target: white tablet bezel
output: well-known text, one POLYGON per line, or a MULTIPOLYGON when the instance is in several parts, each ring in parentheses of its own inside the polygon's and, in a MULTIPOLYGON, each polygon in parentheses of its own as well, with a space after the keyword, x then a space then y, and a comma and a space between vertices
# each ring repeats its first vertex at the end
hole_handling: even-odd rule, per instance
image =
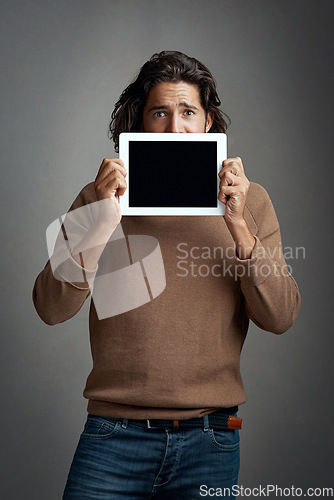
MULTIPOLYGON (((131 184, 131 176, 129 172, 129 141, 204 141, 202 142, 212 141, 217 142, 217 197, 219 189, 219 180, 218 173, 222 167, 222 163, 227 157, 227 136, 223 133, 130 133, 121 133, 119 137, 119 158, 123 160, 126 169, 128 173, 126 179, 128 186, 131 184)), ((188 215, 192 216, 203 215, 217 215, 222 216, 225 212, 225 205, 217 199, 217 207, 130 207, 129 204, 128 187, 124 194, 119 197, 121 206, 122 215, 158 215, 162 216, 179 215, 188 215)))

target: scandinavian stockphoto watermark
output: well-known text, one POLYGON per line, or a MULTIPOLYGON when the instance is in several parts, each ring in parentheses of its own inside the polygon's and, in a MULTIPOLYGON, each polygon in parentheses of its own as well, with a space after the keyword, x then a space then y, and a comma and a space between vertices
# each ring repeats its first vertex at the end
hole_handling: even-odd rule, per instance
POLYGON ((327 498, 334 496, 334 489, 330 487, 326 487, 320 488, 321 487, 302 489, 304 488, 292 486, 286 487, 281 487, 277 485, 260 485, 256 487, 246 487, 239 485, 234 485, 231 487, 215 488, 205 484, 200 486, 199 493, 201 497, 245 497, 249 498, 268 497, 277 497, 275 498, 284 497, 288 498, 291 497, 308 497, 327 498))
MULTIPOLYGON (((150 235, 124 234, 120 219, 118 204, 111 204, 109 200, 102 200, 71 210, 57 219, 47 228, 46 235, 50 264, 54 277, 61 282, 66 282, 79 289, 84 289, 91 292, 97 315, 100 320, 130 311, 152 301, 162 293, 166 287, 166 279, 164 262, 158 239, 150 235), (91 268, 91 261, 88 257, 93 249, 98 247, 102 250, 95 270, 91 268), (105 216, 110 228, 106 231, 105 216)), ((239 261, 235 259, 236 251, 235 247, 190 246, 187 242, 180 242, 176 245, 175 256, 176 269, 172 267, 167 270, 176 273, 177 277, 225 278, 237 280, 243 276, 259 276, 264 279, 271 275, 280 276, 292 271, 292 265, 279 265, 276 259, 282 263, 282 256, 286 261, 306 257, 305 247, 278 247, 273 250, 264 248, 259 244, 256 250, 256 258, 239 261)))
POLYGON ((304 246, 296 247, 283 247, 280 245, 272 249, 259 246, 256 250, 256 259, 236 260, 236 246, 231 246, 227 247, 217 246, 212 247, 208 246, 190 246, 185 242, 179 242, 176 247, 176 274, 180 277, 194 277, 205 278, 211 275, 216 278, 229 277, 236 279, 246 276, 252 276, 266 278, 270 275, 279 276, 290 274, 292 273, 292 265, 287 261, 298 259, 306 259, 306 250, 304 246), (283 257, 286 261, 286 265, 281 265, 278 263, 283 257))

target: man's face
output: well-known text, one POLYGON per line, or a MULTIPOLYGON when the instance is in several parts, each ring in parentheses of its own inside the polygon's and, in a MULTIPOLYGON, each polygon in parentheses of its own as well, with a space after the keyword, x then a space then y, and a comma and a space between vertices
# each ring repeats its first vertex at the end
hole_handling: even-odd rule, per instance
POLYGON ((146 101, 143 113, 143 132, 154 132, 193 133, 197 133, 208 132, 212 124, 212 115, 205 116, 205 112, 201 104, 199 91, 196 85, 190 84, 182 81, 177 83, 169 82, 160 83, 151 88, 146 101))

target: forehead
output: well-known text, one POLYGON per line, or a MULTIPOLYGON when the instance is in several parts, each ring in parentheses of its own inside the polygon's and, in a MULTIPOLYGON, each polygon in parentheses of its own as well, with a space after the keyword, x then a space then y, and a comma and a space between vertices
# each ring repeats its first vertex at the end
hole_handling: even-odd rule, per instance
POLYGON ((164 82, 153 86, 150 90, 146 100, 145 107, 156 105, 170 105, 177 104, 181 102, 185 102, 202 108, 198 86, 182 81, 180 82, 164 82))

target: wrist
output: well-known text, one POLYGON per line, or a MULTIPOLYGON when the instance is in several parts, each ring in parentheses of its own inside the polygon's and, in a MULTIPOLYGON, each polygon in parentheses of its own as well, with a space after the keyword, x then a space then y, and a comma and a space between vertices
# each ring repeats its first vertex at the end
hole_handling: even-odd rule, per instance
POLYGON ((106 198, 98 201, 98 211, 95 222, 97 226, 105 226, 116 225, 120 222, 121 218, 121 211, 119 201, 114 197, 110 198, 106 198))
POLYGON ((253 249, 256 241, 253 235, 249 229, 245 219, 241 218, 233 221, 226 221, 227 226, 235 243, 237 255, 242 260, 250 258, 253 249))
POLYGON ((224 217, 228 228, 231 230, 236 229, 242 230, 248 228, 246 221, 243 217, 231 219, 224 217))

